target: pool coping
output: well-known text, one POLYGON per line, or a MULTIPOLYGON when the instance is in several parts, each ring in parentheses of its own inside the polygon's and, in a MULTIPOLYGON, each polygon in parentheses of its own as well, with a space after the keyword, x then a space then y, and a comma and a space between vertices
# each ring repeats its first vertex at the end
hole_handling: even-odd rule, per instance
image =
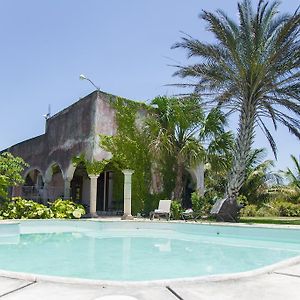
MULTIPOLYGON (((0 270, 0 276, 15 279, 25 280, 33 282, 45 282, 71 284, 82 284, 96 286, 127 287, 132 287, 167 286, 176 283, 190 283, 192 284, 210 282, 217 282, 242 279, 245 278, 249 278, 274 272, 278 269, 292 266, 300 263, 300 256, 297 256, 278 262, 274 264, 248 271, 242 272, 213 275, 209 275, 194 277, 190 277, 170 279, 139 281, 116 281, 106 280, 86 279, 71 277, 52 276, 46 275, 0 270)), ((201 224, 221 226, 249 227, 262 228, 279 228, 296 229, 300 230, 300 225, 262 224, 231 223, 197 222, 187 222, 175 220, 176 221, 152 221, 141 219, 129 221, 127 220, 122 222, 142 222, 165 223, 182 223, 201 224)), ((72 221, 113 222, 117 221, 120 222, 120 218, 102 218, 100 219, 84 219, 76 220, 72 219, 68 220, 64 219, 54 219, 57 220, 72 221)), ((15 224, 24 221, 37 221, 54 220, 52 219, 30 219, 26 220, 0 220, 0 224, 15 224)))

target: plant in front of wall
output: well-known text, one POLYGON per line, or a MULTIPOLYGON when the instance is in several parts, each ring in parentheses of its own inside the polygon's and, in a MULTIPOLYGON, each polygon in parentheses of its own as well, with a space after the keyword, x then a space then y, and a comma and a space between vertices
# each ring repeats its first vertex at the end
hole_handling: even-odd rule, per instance
POLYGON ((53 214, 53 217, 56 218, 70 219, 77 218, 77 219, 81 218, 81 216, 85 214, 85 210, 83 206, 80 204, 74 203, 73 201, 69 200, 63 200, 59 198, 52 203, 50 204, 50 208, 53 214))
POLYGON ((0 219, 44 219, 53 218, 53 214, 51 209, 42 204, 40 204, 31 200, 26 200, 19 197, 17 197, 10 200, 5 200, 1 202, 0 207, 0 219))
POLYGON ((73 157, 72 162, 75 167, 76 167, 81 164, 85 167, 88 174, 91 175, 98 175, 103 172, 103 171, 105 167, 109 162, 109 160, 103 160, 99 161, 93 160, 91 161, 86 158, 83 154, 80 154, 79 156, 73 157))
POLYGON ((5 152, 0 154, 0 197, 5 198, 7 197, 8 186, 9 187, 22 184, 24 181, 22 175, 21 175, 25 168, 28 167, 28 164, 24 162, 23 158, 13 156, 10 152, 5 152))
MULTIPOLYGON (((100 146, 105 150, 112 154, 111 163, 119 172, 125 169, 130 169, 134 170, 134 174, 132 176, 132 213, 134 214, 145 211, 145 206, 149 207, 146 203, 150 200, 149 195, 149 189, 151 181, 151 159, 149 151, 149 138, 143 129, 143 116, 146 112, 145 108, 146 104, 141 104, 121 98, 117 98, 111 103, 116 112, 116 120, 118 127, 118 131, 114 136, 102 135, 100 137, 100 146)), ((114 198, 118 198, 123 197, 123 178, 119 176, 118 184, 114 184, 114 188, 113 192, 114 198)))

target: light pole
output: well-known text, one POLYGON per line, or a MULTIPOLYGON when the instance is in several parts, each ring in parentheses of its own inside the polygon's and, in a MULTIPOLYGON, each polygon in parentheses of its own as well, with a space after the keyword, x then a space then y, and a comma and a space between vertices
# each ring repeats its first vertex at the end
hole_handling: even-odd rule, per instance
POLYGON ((81 74, 79 77, 80 80, 87 80, 88 81, 95 87, 98 92, 100 92, 100 88, 95 85, 92 80, 86 77, 85 75, 81 74))

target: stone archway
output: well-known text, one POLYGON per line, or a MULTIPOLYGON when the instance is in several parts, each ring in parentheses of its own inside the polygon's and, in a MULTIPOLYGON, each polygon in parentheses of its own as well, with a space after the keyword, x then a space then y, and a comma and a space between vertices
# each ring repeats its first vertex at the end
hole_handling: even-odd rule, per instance
POLYGON ((85 206, 89 206, 89 202, 90 194, 89 196, 90 179, 86 170, 86 167, 82 164, 77 165, 79 166, 74 167, 72 177, 70 177, 69 176, 71 176, 71 171, 68 176, 69 177, 68 178, 72 178, 70 181, 70 196, 73 201, 84 205, 85 206))
POLYGON ((42 202, 43 194, 44 182, 42 172, 37 168, 31 168, 25 173, 24 178, 25 181, 22 187, 22 196, 24 199, 33 200, 37 202, 42 202))
POLYGON ((54 201, 58 198, 64 198, 64 175, 61 167, 58 163, 54 162, 47 169, 44 178, 44 196, 43 194, 44 201, 54 201))

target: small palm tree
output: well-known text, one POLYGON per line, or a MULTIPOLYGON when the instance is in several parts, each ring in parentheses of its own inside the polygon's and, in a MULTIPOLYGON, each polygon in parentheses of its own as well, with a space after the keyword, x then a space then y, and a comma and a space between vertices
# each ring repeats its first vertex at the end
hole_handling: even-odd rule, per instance
POLYGON ((190 37, 184 37, 181 42, 175 44, 173 48, 182 48, 188 51, 188 56, 198 58, 200 62, 187 66, 178 66, 178 70, 175 75, 192 78, 197 82, 184 84, 184 86, 194 87, 194 93, 207 95, 207 104, 217 105, 239 114, 239 120, 232 165, 227 188, 227 204, 234 214, 238 213, 236 199, 246 177, 246 164, 250 154, 255 135, 255 127, 260 128, 266 136, 276 157, 276 145, 264 119, 270 118, 276 130, 278 123, 285 125, 291 133, 300 138, 300 82, 299 61, 300 45, 299 36, 300 16, 298 10, 292 15, 279 15, 278 11, 279 5, 278 1, 271 2, 260 0, 255 12, 249 0, 244 0, 238 4, 239 23, 237 23, 220 10, 215 13, 203 12, 200 17, 207 22, 208 30, 215 34, 216 43, 205 43, 190 37))
POLYGON ((269 190, 272 186, 277 186, 282 183, 282 179, 280 175, 275 172, 271 170, 274 166, 274 160, 263 160, 266 155, 265 149, 253 149, 251 153, 250 157, 247 163, 246 172, 246 178, 244 183, 240 190, 240 194, 245 195, 250 203, 260 203, 267 200, 271 196, 269 190))
POLYGON ((174 169, 176 174, 174 194, 174 199, 181 199, 183 190, 183 179, 185 170, 193 167, 202 162, 210 160, 213 165, 225 163, 221 158, 222 154, 231 150, 232 140, 232 135, 224 130, 224 126, 226 122, 225 116, 217 109, 212 110, 208 115, 204 113, 199 99, 194 97, 190 97, 183 100, 175 98, 157 97, 151 103, 155 110, 153 116, 148 120, 148 124, 152 137, 151 150, 155 157, 164 157, 165 154, 174 159, 175 163, 174 169))
POLYGON ((291 158, 293 162, 295 167, 295 171, 292 171, 289 167, 285 173, 284 173, 289 182, 289 183, 294 189, 300 193, 300 163, 294 155, 291 155, 291 158))

